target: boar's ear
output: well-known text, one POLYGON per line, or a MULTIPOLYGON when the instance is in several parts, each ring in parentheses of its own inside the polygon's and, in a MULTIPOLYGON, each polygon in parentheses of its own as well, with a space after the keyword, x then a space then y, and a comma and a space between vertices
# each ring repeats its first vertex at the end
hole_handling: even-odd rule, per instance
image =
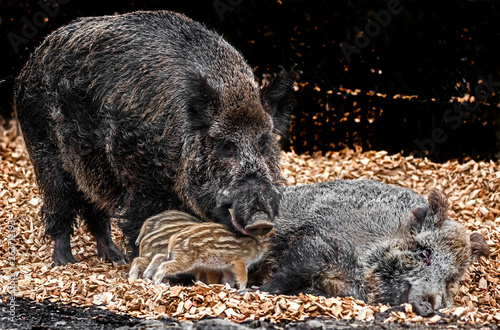
POLYGON ((478 232, 475 232, 470 235, 471 249, 471 256, 472 260, 476 260, 480 257, 483 256, 487 258, 490 254, 488 246, 483 236, 478 232))
POLYGON ((288 132, 290 127, 290 120, 292 109, 293 97, 293 91, 292 86, 296 78, 296 74, 292 72, 280 73, 276 78, 274 78, 261 89, 261 100, 267 110, 269 111, 273 118, 274 129, 274 133, 284 137, 288 136, 288 132))
POLYGON ((187 106, 187 121, 192 131, 196 131, 206 129, 211 126, 213 113, 208 110, 209 107, 217 107, 219 103, 219 94, 207 81, 200 73, 194 80, 192 86, 192 90, 188 91, 191 93, 187 106))
POLYGON ((424 227, 429 228, 436 227, 440 227, 443 223, 448 217, 448 204, 446 199, 444 195, 438 191, 433 189, 429 194, 428 199, 429 206, 425 207, 417 208, 411 211, 413 216, 412 227, 416 232, 420 232, 424 227))
POLYGON ((432 189, 428 196, 429 207, 429 211, 434 217, 434 222, 435 226, 440 227, 443 223, 448 217, 448 203, 444 194, 435 189, 432 189))
POLYGON ((413 219, 411 223, 412 227, 416 232, 420 232, 422 229, 424 222, 425 219, 430 208, 426 207, 420 207, 422 208, 417 208, 411 211, 412 215, 413 215, 413 219))

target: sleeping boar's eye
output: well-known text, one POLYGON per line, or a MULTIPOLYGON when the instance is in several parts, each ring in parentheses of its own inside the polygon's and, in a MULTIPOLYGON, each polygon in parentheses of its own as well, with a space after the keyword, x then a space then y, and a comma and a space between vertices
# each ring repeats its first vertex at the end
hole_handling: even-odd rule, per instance
POLYGON ((232 141, 224 140, 217 140, 215 144, 215 149, 219 155, 223 158, 229 158, 233 157, 236 153, 236 146, 232 141))
POLYGON ((430 255, 431 257, 431 252, 427 249, 423 249, 418 252, 418 259, 424 263, 428 266, 430 266, 431 262, 430 255))
POLYGON ((459 277, 451 276, 449 276, 446 280, 446 285, 448 286, 452 286, 454 285, 460 280, 459 277))

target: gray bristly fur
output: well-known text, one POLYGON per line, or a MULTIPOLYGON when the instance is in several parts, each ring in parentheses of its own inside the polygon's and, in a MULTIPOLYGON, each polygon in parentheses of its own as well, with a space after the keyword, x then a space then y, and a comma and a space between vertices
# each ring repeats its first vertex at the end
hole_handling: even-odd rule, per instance
POLYGON ((446 200, 442 194, 433 189, 427 199, 407 189, 372 181, 344 181, 343 180, 302 186, 283 187, 283 196, 280 206, 280 216, 275 222, 276 235, 272 248, 273 253, 266 263, 275 267, 270 280, 260 288, 264 291, 287 294, 302 292, 333 296, 352 296, 370 303, 388 303, 392 305, 411 303, 418 314, 428 315, 434 310, 451 304, 455 287, 473 261, 480 256, 486 256, 490 253, 483 237, 478 233, 468 234, 463 226, 448 217, 446 200))
POLYGON ((33 54, 18 78, 14 101, 22 131, 44 201, 42 212, 47 234, 55 240, 53 260, 57 264, 75 262, 68 241, 78 217, 84 219, 89 230, 97 239, 99 257, 123 263, 126 259, 114 246, 109 233, 110 216, 123 216, 121 227, 136 255, 135 241, 144 219, 170 208, 186 211, 204 220, 225 223, 231 230, 245 234, 245 228, 254 221, 253 214, 266 215, 266 221, 272 222, 278 211, 279 193, 277 188, 282 182, 279 169, 280 156, 275 137, 287 131, 290 115, 292 74, 284 74, 261 90, 257 85, 253 73, 241 55, 219 35, 182 15, 166 11, 158 11, 79 19, 49 35, 33 54), (228 208, 234 208, 236 215, 232 222, 228 208))

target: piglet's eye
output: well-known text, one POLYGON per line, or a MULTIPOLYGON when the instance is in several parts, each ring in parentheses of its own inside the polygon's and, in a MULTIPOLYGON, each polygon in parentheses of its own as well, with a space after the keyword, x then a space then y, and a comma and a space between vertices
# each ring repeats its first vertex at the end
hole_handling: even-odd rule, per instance
POLYGON ((424 263, 428 266, 432 265, 431 264, 431 260, 430 255, 431 257, 431 253, 429 250, 425 249, 423 250, 421 250, 418 254, 418 258, 424 263))

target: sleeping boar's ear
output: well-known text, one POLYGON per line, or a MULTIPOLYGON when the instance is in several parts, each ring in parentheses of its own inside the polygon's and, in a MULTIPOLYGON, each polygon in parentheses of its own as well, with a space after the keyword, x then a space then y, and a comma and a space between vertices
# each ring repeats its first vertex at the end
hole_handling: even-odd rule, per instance
POLYGON ((473 261, 477 260, 479 257, 483 256, 487 258, 490 254, 488 246, 483 236, 478 232, 475 232, 470 235, 471 249, 471 257, 473 261))
POLYGON ((428 199, 429 206, 425 207, 417 208, 411 211, 413 215, 412 227, 416 232, 420 232, 424 227, 429 228, 436 227, 440 227, 443 223, 448 217, 448 204, 446 199, 444 195, 438 191, 433 189, 429 194, 428 199))
POLYGON ((433 188, 428 195, 429 208, 429 212, 434 218, 434 223, 436 227, 440 227, 448 217, 448 203, 444 194, 433 188))
POLYGON ((413 215, 413 219, 411 224, 413 229, 417 232, 421 232, 424 222, 425 219, 430 208, 426 207, 420 207, 422 208, 417 208, 411 211, 412 215, 413 215))
POLYGON ((296 73, 292 72, 284 72, 275 77, 261 89, 261 100, 265 107, 273 117, 274 133, 287 138, 290 125, 290 120, 292 109, 293 97, 293 91, 292 87, 294 82, 296 79, 296 73))
POLYGON ((208 83, 206 78, 199 74, 192 83, 189 98, 190 96, 187 106, 187 119, 189 126, 192 131, 197 131, 209 128, 212 122, 212 117, 215 115, 207 108, 212 107, 217 107, 220 102, 220 96, 218 91, 216 90, 208 83))

